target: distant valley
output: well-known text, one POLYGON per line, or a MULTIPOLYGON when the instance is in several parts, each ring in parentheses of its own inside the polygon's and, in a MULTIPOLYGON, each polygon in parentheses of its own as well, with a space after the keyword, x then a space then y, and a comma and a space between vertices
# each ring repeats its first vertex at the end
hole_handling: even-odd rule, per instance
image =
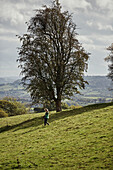
MULTIPOLYGON (((113 91, 109 91, 111 84, 110 85, 111 81, 105 76, 85 76, 85 80, 88 81, 89 85, 88 86, 87 84, 85 89, 81 91, 81 95, 75 94, 75 96, 71 98, 73 99, 71 100, 66 100, 65 102, 69 105, 85 105, 95 103, 100 103, 109 102, 113 100, 113 91)), ((13 97, 18 99, 16 100, 19 100, 26 103, 30 103, 31 101, 30 95, 25 91, 21 83, 21 80, 16 77, 10 77, 8 78, 0 78, 0 99, 4 98, 5 97, 13 97)))

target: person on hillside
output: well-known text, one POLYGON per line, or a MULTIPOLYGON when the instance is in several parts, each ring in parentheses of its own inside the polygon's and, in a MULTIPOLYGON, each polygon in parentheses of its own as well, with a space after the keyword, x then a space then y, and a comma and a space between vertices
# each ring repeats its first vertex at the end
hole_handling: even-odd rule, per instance
POLYGON ((45 110, 44 121, 44 123, 45 127, 47 123, 49 125, 48 121, 49 117, 49 111, 46 107, 44 110, 45 110))

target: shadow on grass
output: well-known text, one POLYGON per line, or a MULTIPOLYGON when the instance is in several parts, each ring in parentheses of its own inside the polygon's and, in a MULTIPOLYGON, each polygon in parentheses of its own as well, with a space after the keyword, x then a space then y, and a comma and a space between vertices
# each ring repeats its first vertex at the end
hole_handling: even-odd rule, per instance
MULTIPOLYGON (((112 103, 107 103, 95 104, 86 106, 72 110, 65 111, 59 112, 53 114, 53 112, 50 116, 50 120, 49 121, 50 123, 56 120, 64 119, 64 118, 75 115, 81 114, 85 112, 94 110, 104 108, 110 106, 112 106, 113 105, 113 101, 112 103)), ((13 128, 15 132, 16 131, 20 129, 23 129, 31 127, 35 127, 39 126, 43 124, 43 118, 41 117, 36 117, 38 118, 34 118, 23 122, 15 125, 9 126, 8 125, 0 128, 0 133, 10 130, 13 130, 13 128)))

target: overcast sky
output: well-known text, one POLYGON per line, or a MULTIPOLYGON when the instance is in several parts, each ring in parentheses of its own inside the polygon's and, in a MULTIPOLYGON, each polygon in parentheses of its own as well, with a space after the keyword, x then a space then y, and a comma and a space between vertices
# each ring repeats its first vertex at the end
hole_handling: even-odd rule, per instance
MULTIPOLYGON (((85 75, 107 75, 108 71, 108 64, 103 59, 110 53, 105 49, 113 43, 113 0, 59 0, 64 10, 68 10, 70 14, 71 12, 73 17, 73 21, 77 26, 77 33, 79 34, 78 39, 82 44, 86 51, 91 53, 89 62, 89 66, 88 71, 85 75)), ((42 5, 51 5, 52 0, 0 0, 0 77, 19 76, 20 70, 17 68, 19 64, 15 61, 18 58, 17 47, 20 47, 20 43, 16 35, 22 35, 27 31, 27 26, 24 22, 31 20, 29 19, 35 15, 34 9, 38 9, 42 8, 42 5)))

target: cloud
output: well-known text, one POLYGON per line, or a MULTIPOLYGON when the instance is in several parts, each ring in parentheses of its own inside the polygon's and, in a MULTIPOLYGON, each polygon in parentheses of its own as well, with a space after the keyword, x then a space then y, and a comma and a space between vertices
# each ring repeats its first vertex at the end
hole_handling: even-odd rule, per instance
POLYGON ((1 3, 0 6, 2 6, 1 11, 1 18, 0 18, 2 22, 4 21, 8 21, 9 20, 11 25, 13 26, 14 24, 14 26, 18 24, 19 23, 20 23, 24 20, 23 15, 19 12, 17 6, 18 8, 18 6, 12 3, 2 3, 3 1, 0 2, 1 3))
POLYGON ((86 24, 91 27, 93 26, 93 22, 91 21, 87 21, 86 24))
POLYGON ((113 31, 113 26, 109 24, 106 24, 102 22, 103 23, 99 22, 87 21, 86 23, 89 27, 93 27, 94 29, 94 27, 98 29, 99 30, 104 30, 113 31))
POLYGON ((100 10, 100 12, 104 12, 105 16, 107 17, 108 16, 107 20, 108 19, 109 21, 109 18, 112 18, 113 21, 113 1, 111 0, 96 0, 96 3, 98 7, 100 10))
POLYGON ((82 41, 84 43, 93 44, 95 42, 91 39, 90 38, 90 37, 83 35, 79 35, 78 37, 80 41, 82 41))
POLYGON ((97 5, 102 9, 107 9, 105 8, 112 10, 113 8, 113 1, 111 0, 96 0, 97 5))
POLYGON ((74 12, 75 8, 84 9, 86 10, 88 8, 92 8, 91 4, 85 0, 75 0, 77 1, 73 0, 69 1, 70 0, 62 0, 61 3, 62 5, 69 9, 71 9, 72 12, 73 10, 74 12))
POLYGON ((17 25, 25 23, 26 20, 30 19, 29 16, 30 18, 33 14, 33 10, 39 7, 41 3, 41 1, 34 0, 30 1, 32 0, 23 1, 25 0, 17 0, 19 1, 11 0, 2 0, 1 2, 0 0, 0 5, 2 8, 1 7, 0 20, 1 22, 5 22, 9 21, 9 24, 12 26, 17 26, 17 25))
POLYGON ((85 35, 79 35, 78 38, 79 42, 82 44, 86 51, 91 52, 93 48, 93 50, 96 48, 94 43, 93 39, 91 39, 90 35, 89 37, 85 35))
MULTIPOLYGON (((67 10, 71 13, 73 13, 73 21, 77 26, 78 40, 83 46, 87 52, 91 52, 90 60, 90 64, 88 74, 96 74, 98 70, 98 74, 106 73, 107 72, 104 67, 104 57, 106 57, 107 50, 105 49, 113 43, 113 1, 111 0, 69 0, 60 0, 61 5, 63 8, 63 10, 67 10), (101 66, 101 72, 99 70, 101 66)), ((19 1, 13 0, 1 0, 0 3, 1 10, 0 15, 0 77, 3 73, 7 75, 10 68, 10 75, 16 73, 18 74, 17 68, 17 63, 15 64, 17 57, 17 49, 15 49, 21 45, 17 37, 15 37, 16 34, 21 35, 26 34, 27 27, 25 23, 26 21, 28 22, 35 14, 34 10, 42 8, 42 5, 47 5, 51 6, 51 0, 17 0, 19 1)))
POLYGON ((0 28, 0 40, 1 38, 1 37, 5 35, 6 36, 7 35, 9 36, 12 35, 10 36, 15 35, 19 32, 17 30, 13 29, 2 28, 2 25, 0 28))
POLYGON ((108 30, 113 31, 113 29, 112 25, 106 25, 99 23, 97 23, 98 29, 101 30, 108 30))

